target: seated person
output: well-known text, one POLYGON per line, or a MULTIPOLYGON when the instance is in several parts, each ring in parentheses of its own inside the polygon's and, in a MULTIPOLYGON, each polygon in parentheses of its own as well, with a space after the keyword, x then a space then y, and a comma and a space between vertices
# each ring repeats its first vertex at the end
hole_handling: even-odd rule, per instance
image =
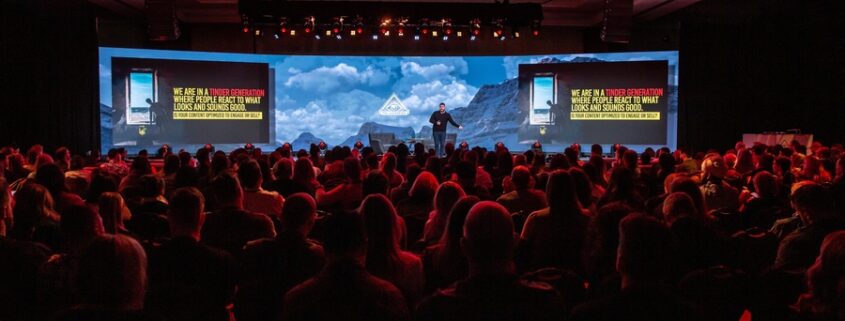
POLYGON ((478 203, 471 208, 466 218, 461 245, 469 265, 469 276, 447 288, 438 291, 420 304, 417 313, 418 320, 561 320, 564 314, 558 293, 548 284, 536 282, 531 283, 519 280, 513 260, 513 255, 516 243, 511 217, 504 207, 494 202, 484 201, 478 203))
POLYGON ((365 266, 367 239, 362 216, 356 213, 340 213, 326 217, 325 226, 326 237, 324 245, 327 263, 320 273, 290 290, 284 297, 282 320, 292 321, 303 320, 409 320, 410 316, 404 298, 399 289, 387 281, 375 277, 368 273, 365 266))

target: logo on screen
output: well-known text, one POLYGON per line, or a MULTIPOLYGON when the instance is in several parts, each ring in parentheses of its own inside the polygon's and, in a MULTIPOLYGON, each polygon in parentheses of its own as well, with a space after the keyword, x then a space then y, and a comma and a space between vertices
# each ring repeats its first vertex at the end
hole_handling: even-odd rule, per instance
POLYGON ((379 110, 378 112, 380 115, 391 116, 402 116, 409 115, 410 111, 400 100, 394 92, 388 99, 379 110))

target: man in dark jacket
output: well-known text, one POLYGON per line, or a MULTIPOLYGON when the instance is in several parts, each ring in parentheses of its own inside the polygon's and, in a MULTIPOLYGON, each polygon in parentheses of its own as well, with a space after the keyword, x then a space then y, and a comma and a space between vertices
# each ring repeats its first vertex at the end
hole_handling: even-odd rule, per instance
POLYGON ((463 129, 463 127, 454 121, 450 114, 446 111, 446 107, 445 103, 440 103, 439 110, 432 113, 429 121, 433 126, 432 131, 436 154, 439 158, 444 155, 444 148, 446 136, 447 122, 451 124, 459 129, 463 129))

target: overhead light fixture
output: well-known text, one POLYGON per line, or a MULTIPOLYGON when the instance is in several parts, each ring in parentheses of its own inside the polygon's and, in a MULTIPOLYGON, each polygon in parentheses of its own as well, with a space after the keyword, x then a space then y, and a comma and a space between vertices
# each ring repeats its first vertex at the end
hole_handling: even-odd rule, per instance
POLYGON ((312 33, 315 23, 314 25, 315 20, 313 16, 309 17, 307 17, 303 26, 303 31, 307 34, 308 34, 312 33))
POLYGON ((448 36, 452 35, 453 31, 454 31, 452 25, 451 20, 449 19, 443 19, 442 24, 443 33, 447 36, 448 36))
POLYGON ((283 35, 287 34, 289 30, 287 20, 287 18, 282 17, 281 19, 280 17, 279 28, 279 32, 282 36, 283 35))
POLYGON ((421 19, 420 24, 418 29, 422 35, 428 35, 428 34, 430 31, 429 20, 427 19, 421 19))
POLYGON ((390 36, 391 23, 391 19, 389 18, 383 18, 379 26, 379 34, 380 34, 385 37, 390 36))
POLYGON ((335 19, 331 26, 331 31, 336 34, 341 32, 343 28, 343 17, 338 17, 340 18, 335 18, 335 19))
POLYGON ((241 16, 242 20, 242 29, 243 33, 249 33, 251 28, 250 27, 249 19, 247 15, 243 15, 241 16))
POLYGON ((540 32, 540 22, 539 20, 535 20, 532 22, 531 29, 531 34, 534 36, 539 36, 540 32))
POLYGON ((354 28, 350 31, 350 35, 355 36, 356 34, 361 36, 364 32, 364 19, 360 16, 356 16, 355 20, 354 21, 354 28))
POLYGON ((500 37, 504 35, 504 25, 502 19, 497 19, 495 20, 494 21, 494 31, 493 33, 494 37, 500 37))

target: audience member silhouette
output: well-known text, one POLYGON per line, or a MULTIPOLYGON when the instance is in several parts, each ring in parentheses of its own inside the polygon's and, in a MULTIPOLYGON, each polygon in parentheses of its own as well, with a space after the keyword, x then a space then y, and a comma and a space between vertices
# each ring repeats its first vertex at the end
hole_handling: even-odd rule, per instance
POLYGON ((554 320, 562 319, 564 314, 558 293, 549 284, 523 281, 517 277, 513 254, 516 244, 513 225, 509 214, 505 208, 498 203, 487 201, 483 201, 474 205, 467 215, 463 230, 461 246, 468 260, 469 270, 468 277, 436 293, 423 301, 418 308, 417 319, 422 320, 554 320))
POLYGON ((234 294, 237 280, 237 272, 235 260, 229 253, 200 243, 202 227, 206 217, 204 210, 204 197, 198 189, 188 187, 174 191, 167 216, 172 238, 164 243, 149 250, 148 292, 146 310, 153 314, 160 315, 169 320, 231 320, 229 308, 234 294))
POLYGON ((367 252, 367 237, 362 216, 356 213, 339 213, 327 217, 325 223, 326 236, 324 242, 327 263, 320 273, 290 290, 285 296, 282 320, 290 321, 305 320, 410 320, 410 315, 406 302, 400 290, 389 282, 373 276, 366 270, 365 263, 367 252))

